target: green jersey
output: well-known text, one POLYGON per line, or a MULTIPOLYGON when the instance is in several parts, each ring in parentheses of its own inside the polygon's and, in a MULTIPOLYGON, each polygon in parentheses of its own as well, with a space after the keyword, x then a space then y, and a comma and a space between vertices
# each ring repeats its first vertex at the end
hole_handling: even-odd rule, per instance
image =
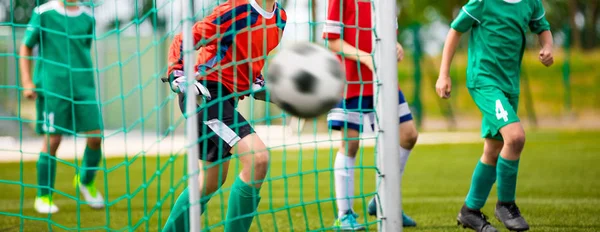
POLYGON ((450 26, 457 31, 465 33, 472 28, 469 44, 468 55, 467 88, 475 88, 487 86, 496 86, 506 93, 513 94, 519 93, 521 63, 526 44, 525 35, 528 29, 537 34, 550 29, 549 24, 545 18, 545 12, 541 0, 470 0, 463 8, 450 26))
POLYGON ((39 57, 36 63, 33 81, 37 88, 41 88, 64 95, 70 95, 72 87, 75 95, 90 94, 95 94, 94 75, 90 51, 93 38, 95 21, 89 9, 81 6, 76 10, 67 10, 60 2, 55 0, 41 5, 35 8, 29 23, 23 39, 23 44, 30 48, 39 46, 39 57))

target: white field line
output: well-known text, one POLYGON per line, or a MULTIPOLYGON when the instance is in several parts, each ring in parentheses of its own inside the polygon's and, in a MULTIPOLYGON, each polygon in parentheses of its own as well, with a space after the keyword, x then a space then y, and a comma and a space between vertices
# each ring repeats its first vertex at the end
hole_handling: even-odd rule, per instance
MULTIPOLYGON (((185 137, 181 134, 171 135, 165 138, 153 133, 142 134, 138 132, 114 134, 107 130, 103 148, 104 157, 118 157, 142 155, 163 155, 182 154, 185 150, 185 137)), ((299 135, 282 126, 258 126, 254 129, 268 147, 272 150, 296 150, 301 147, 307 149, 316 149, 337 148, 341 139, 340 133, 336 132, 332 133, 304 134, 299 135)), ((0 162, 13 162, 37 160, 44 140, 40 138, 19 140, 11 137, 0 137, 0 162)), ((481 141, 478 132, 438 132, 434 133, 422 133, 419 137, 418 144, 424 145, 429 144, 441 144, 474 143, 481 141)), ((64 137, 57 153, 59 158, 68 160, 76 157, 81 158, 85 147, 85 138, 64 137)), ((373 133, 364 133, 362 140, 363 146, 375 146, 375 138, 373 133)))

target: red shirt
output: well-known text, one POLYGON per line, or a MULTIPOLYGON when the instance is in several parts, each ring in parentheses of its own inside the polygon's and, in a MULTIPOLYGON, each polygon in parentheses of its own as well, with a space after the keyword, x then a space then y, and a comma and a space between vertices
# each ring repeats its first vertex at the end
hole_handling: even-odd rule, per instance
MULTIPOLYGON (((328 39, 342 39, 349 44, 365 52, 372 53, 372 33, 371 2, 368 0, 329 0, 327 19, 324 29, 323 38, 328 39)), ((346 78, 348 82, 348 88, 345 97, 347 99, 359 96, 373 96, 373 73, 368 67, 359 62, 339 56, 345 67, 346 78)), ((345 51, 345 53, 351 53, 354 51, 345 51)))
MULTIPOLYGON (((274 9, 271 13, 261 9, 255 0, 229 0, 215 8, 211 14, 193 26, 192 31, 194 43, 199 51, 195 71, 200 68, 205 70, 206 74, 197 79, 206 80, 221 82, 231 93, 247 92, 256 78, 261 78, 261 72, 268 54, 278 45, 286 23, 287 18, 285 12, 277 2, 274 9)), ((170 47, 168 60, 171 65, 168 70, 169 74, 174 70, 183 70, 182 41, 181 34, 177 34, 170 47)))

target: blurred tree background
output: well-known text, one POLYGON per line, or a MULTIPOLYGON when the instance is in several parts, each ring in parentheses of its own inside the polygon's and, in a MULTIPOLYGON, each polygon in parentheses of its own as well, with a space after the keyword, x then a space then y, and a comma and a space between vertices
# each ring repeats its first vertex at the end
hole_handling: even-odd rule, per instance
MULTIPOLYGON (((547 18, 553 27, 553 31, 563 31, 568 27, 571 32, 571 39, 573 47, 585 50, 591 49, 600 45, 600 0, 543 0, 547 13, 547 18)), ((437 21, 447 25, 468 0, 397 0, 401 10, 399 17, 399 23, 400 27, 407 27, 416 23, 424 25, 437 21)), ((35 6, 46 2, 49 0, 0 0, 0 21, 9 23, 22 24, 27 23, 35 6)), ((152 7, 156 4, 156 0, 140 0, 134 2, 142 15, 149 13, 154 14, 152 7)), ((308 2, 314 6, 317 4, 325 4, 326 0, 316 1, 312 0, 308 2)), ((158 20, 159 27, 163 27, 164 23, 164 19, 153 17, 149 19, 158 20)), ((133 17, 129 20, 136 20, 133 17)), ((285 4, 286 0, 281 3, 285 4)))

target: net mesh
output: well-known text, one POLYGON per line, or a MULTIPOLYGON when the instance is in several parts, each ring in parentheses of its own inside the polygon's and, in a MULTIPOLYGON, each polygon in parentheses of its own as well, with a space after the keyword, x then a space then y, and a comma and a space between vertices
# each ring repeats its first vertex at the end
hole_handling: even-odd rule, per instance
MULTIPOLYGON (((33 208, 39 181, 36 176, 40 151, 45 140, 34 132, 34 125, 37 120, 35 102, 24 98, 19 65, 21 41, 34 7, 44 4, 43 0, 18 1, 8 0, 0 2, 5 9, 4 19, 0 27, 0 68, 5 71, 0 74, 0 147, 0 230, 5 228, 23 231, 85 230, 100 231, 161 231, 179 194, 187 186, 185 122, 177 105, 176 96, 160 79, 166 73, 168 48, 174 35, 181 32, 181 0, 107 0, 80 3, 90 8, 96 22, 91 48, 97 105, 101 112, 102 138, 102 160, 97 168, 96 187, 105 197, 105 208, 97 210, 91 209, 86 203, 79 190, 73 186, 73 176, 81 170, 87 135, 71 131, 64 135, 56 157, 56 180, 52 190, 52 200, 61 209, 55 214, 38 214, 33 208)), ((238 109, 270 149, 270 168, 261 191, 262 199, 250 231, 309 231, 331 229, 337 214, 334 187, 334 160, 341 138, 340 133, 328 131, 325 118, 306 120, 290 117, 275 106, 248 98, 238 103, 238 109)), ((309 41, 323 44, 321 33, 326 13, 326 2, 310 0, 289 0, 280 2, 289 14, 282 46, 299 41, 309 41)), ((356 181, 354 207, 361 219, 373 228, 378 221, 366 214, 368 200, 375 195, 376 171, 373 146, 377 136, 371 132, 365 132, 359 140, 367 147, 359 151, 355 169, 356 181)), ((226 221, 227 201, 231 186, 241 169, 238 159, 232 159, 225 184, 212 198, 201 218, 203 230, 221 231, 226 221)), ((209 13, 222 1, 202 1, 194 4, 197 21, 209 13)), ((28 59, 39 60, 41 51, 38 47, 28 59)), ((68 99, 70 104, 82 104, 76 100, 68 99)), ((208 138, 201 137, 200 142, 208 138)))

